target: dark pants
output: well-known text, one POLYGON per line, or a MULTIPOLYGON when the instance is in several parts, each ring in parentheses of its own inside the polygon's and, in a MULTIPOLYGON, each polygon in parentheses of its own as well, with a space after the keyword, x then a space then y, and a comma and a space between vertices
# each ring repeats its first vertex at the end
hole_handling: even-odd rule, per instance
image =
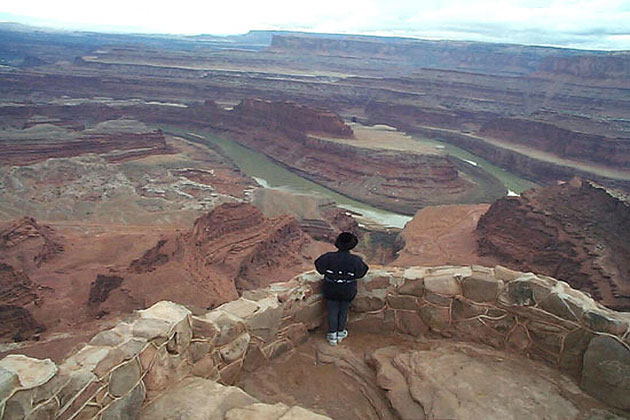
POLYGON ((327 299, 328 332, 333 333, 345 330, 346 326, 347 316, 349 306, 351 302, 346 300, 335 300, 327 299))

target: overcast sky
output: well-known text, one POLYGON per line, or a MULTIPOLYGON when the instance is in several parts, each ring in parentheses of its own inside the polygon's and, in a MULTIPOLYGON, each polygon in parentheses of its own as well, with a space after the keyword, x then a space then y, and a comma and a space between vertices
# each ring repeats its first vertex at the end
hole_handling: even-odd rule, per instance
POLYGON ((78 0, 4 0, 0 6, 0 21, 11 21, 72 29, 194 34, 239 34, 254 29, 280 29, 316 32, 391 35, 441 39, 456 39, 558 46, 591 49, 630 50, 630 0, 422 0, 312 0, 308 2, 292 0, 221 0, 183 0, 164 2, 153 0, 112 0, 100 1, 78 0))

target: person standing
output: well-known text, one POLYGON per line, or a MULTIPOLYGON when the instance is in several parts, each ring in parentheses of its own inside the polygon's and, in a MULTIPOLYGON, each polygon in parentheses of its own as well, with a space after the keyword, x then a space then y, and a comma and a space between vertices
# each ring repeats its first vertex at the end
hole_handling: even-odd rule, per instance
POLYGON ((325 253, 315 260, 315 266, 317 271, 324 276, 323 291, 327 306, 328 329, 327 338, 330 345, 336 345, 348 336, 346 327, 347 315, 350 304, 357 294, 357 280, 365 276, 369 268, 360 257, 349 252, 359 243, 357 237, 349 232, 341 232, 334 243, 338 251, 325 253))

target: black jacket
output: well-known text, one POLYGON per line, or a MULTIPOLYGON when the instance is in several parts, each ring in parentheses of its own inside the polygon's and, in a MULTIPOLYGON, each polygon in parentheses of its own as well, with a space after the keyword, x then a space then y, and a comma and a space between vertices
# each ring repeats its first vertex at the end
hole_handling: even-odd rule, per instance
POLYGON ((357 295, 357 284, 356 280, 365 276, 369 268, 359 256, 352 254, 348 251, 327 252, 315 260, 315 266, 318 272, 324 275, 324 298, 332 300, 340 300, 351 301, 357 295))

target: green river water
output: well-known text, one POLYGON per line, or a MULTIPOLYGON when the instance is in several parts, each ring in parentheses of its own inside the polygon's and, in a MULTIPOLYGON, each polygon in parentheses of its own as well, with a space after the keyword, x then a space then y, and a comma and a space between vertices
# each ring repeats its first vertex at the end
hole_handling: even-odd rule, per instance
MULTIPOLYGON (((411 217, 376 208, 347 197, 299 176, 273 161, 263 154, 251 150, 235 142, 201 130, 185 130, 174 127, 164 127, 167 131, 195 142, 218 146, 224 154, 234 161, 237 166, 247 175, 253 178, 262 185, 269 188, 282 189, 300 193, 313 193, 322 195, 333 200, 341 207, 361 214, 366 218, 384 226, 402 228, 411 217)), ((445 143, 424 139, 418 140, 435 146, 458 158, 469 162, 473 162, 502 181, 510 191, 517 193, 536 185, 528 181, 513 175, 466 151, 445 143)))

